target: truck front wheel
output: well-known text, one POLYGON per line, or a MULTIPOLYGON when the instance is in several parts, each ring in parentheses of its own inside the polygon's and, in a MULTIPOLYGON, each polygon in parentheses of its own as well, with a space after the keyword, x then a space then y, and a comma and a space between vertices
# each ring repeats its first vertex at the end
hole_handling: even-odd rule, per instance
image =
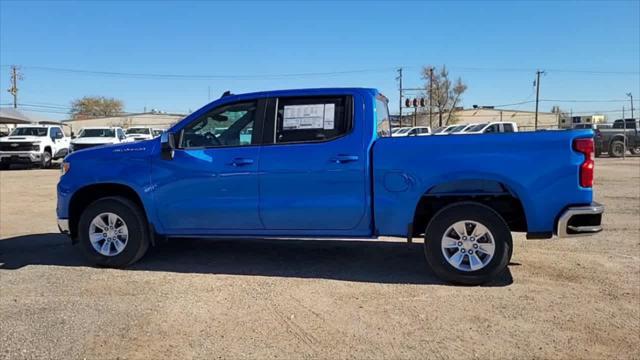
POLYGON ((41 161, 41 168, 43 169, 47 169, 51 167, 52 160, 52 156, 49 150, 45 150, 42 154, 41 161))
POLYGON ((139 260, 147 251, 149 243, 149 232, 143 212, 135 203, 123 197, 108 197, 97 200, 89 205, 81 215, 78 225, 78 232, 79 244, 84 255, 93 264, 106 267, 123 268, 139 260))
POLYGON ((424 248, 427 261, 437 276, 449 282, 470 285, 477 285, 491 281, 504 271, 511 258, 512 250, 512 237, 508 226, 502 217, 490 207, 475 202, 463 202, 446 206, 436 214, 429 223, 426 230, 424 248))

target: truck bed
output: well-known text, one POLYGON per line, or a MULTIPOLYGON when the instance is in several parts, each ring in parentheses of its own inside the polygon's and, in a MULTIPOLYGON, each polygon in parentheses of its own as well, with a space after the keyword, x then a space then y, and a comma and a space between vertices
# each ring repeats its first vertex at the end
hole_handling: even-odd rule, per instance
POLYGON ((572 149, 573 139, 593 137, 592 130, 571 130, 566 131, 528 132, 496 134, 381 138, 373 144, 374 205, 375 225, 380 233, 406 237, 417 204, 423 196, 454 196, 458 193, 481 195, 504 189, 520 200, 526 216, 527 233, 545 233, 552 232, 559 213, 569 205, 591 204, 592 200, 592 189, 579 187, 579 168, 585 157, 572 149))

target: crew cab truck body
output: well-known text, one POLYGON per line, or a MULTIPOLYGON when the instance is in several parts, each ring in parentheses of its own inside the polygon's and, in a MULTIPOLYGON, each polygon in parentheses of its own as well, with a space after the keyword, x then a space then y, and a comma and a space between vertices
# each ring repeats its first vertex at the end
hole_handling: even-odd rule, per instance
POLYGON ((60 229, 77 242, 90 261, 103 266, 124 267, 140 259, 149 245, 169 237, 344 238, 374 239, 380 236, 424 237, 427 261, 437 274, 447 280, 472 285, 490 280, 504 270, 511 256, 511 231, 526 232, 531 239, 588 234, 600 231, 601 205, 592 202, 593 148, 592 131, 496 134, 481 136, 432 136, 392 137, 386 99, 374 89, 347 88, 277 91, 225 96, 195 112, 153 140, 85 150, 67 156, 58 188, 57 216, 60 229), (250 141, 241 139, 242 134, 251 133, 250 141))
POLYGON ((18 125, 9 136, 0 138, 0 168, 5 169, 9 168, 11 164, 27 164, 31 165, 36 164, 43 168, 50 168, 52 160, 60 159, 68 154, 70 142, 70 137, 66 136, 61 126, 53 125, 18 125))

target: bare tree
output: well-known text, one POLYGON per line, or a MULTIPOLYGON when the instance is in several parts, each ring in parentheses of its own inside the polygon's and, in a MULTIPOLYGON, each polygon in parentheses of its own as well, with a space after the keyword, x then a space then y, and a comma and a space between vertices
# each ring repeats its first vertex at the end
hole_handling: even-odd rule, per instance
POLYGON ((83 119, 99 117, 105 117, 118 115, 123 113, 123 102, 117 99, 100 96, 86 96, 82 98, 72 101, 70 113, 73 119, 83 119))
POLYGON ((434 67, 430 66, 423 67, 422 72, 422 78, 427 81, 425 85, 426 94, 431 94, 431 99, 432 105, 438 113, 439 119, 439 126, 443 126, 443 120, 445 125, 455 122, 454 112, 461 100, 462 94, 466 91, 467 87, 460 77, 453 84, 449 78, 449 73, 444 64, 437 72, 434 67), (434 69, 433 75, 430 75, 430 69, 434 69), (443 118, 446 113, 446 119, 443 118))

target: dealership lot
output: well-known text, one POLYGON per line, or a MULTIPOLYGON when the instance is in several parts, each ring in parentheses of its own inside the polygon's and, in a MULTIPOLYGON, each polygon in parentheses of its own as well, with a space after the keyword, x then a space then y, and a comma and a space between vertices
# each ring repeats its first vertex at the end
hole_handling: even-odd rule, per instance
POLYGON ((500 281, 485 287, 461 287, 440 283, 426 266, 421 243, 407 244, 401 239, 385 239, 379 242, 219 240, 175 240, 151 251, 142 261, 126 270, 88 268, 79 253, 64 236, 57 234, 55 215, 55 188, 59 170, 14 170, 0 172, 0 358, 181 358, 185 357, 262 358, 338 357, 377 358, 514 358, 527 354, 531 357, 638 358, 640 338, 640 157, 623 159, 601 158, 596 161, 596 200, 606 205, 605 232, 592 237, 545 241, 515 236, 514 255, 508 272, 500 281))

